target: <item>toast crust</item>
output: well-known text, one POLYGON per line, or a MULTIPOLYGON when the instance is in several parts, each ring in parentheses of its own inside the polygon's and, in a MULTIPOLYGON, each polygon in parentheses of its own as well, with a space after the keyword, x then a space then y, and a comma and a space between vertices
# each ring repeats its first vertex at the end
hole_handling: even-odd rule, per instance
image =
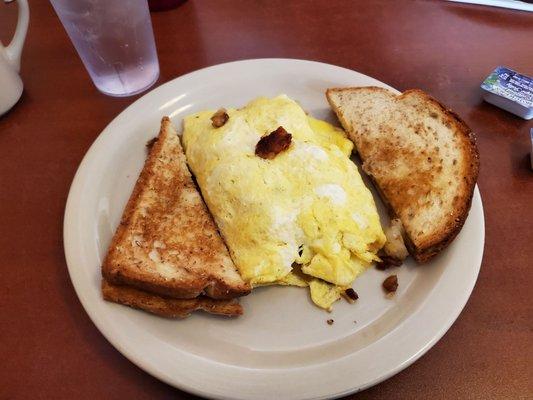
MULTIPOLYGON (((400 218, 405 224, 402 212, 407 206, 424 195, 426 190, 431 187, 432 182, 441 170, 432 170, 428 173, 421 169, 413 168, 408 178, 388 184, 381 179, 376 179, 372 174, 372 166, 365 163, 370 156, 375 157, 375 153, 371 153, 369 148, 377 143, 366 143, 363 135, 356 131, 345 112, 339 104, 338 95, 345 93, 375 93, 380 96, 384 96, 399 102, 413 98, 418 100, 424 112, 431 110, 430 115, 449 129, 456 133, 461 160, 461 169, 457 171, 458 175, 463 181, 453 200, 453 211, 446 216, 444 221, 440 221, 438 228, 421 239, 412 237, 404 232, 404 239, 407 247, 416 261, 423 263, 429 260, 450 244, 460 231, 468 215, 479 170, 479 155, 474 134, 459 116, 436 100, 419 89, 406 90, 402 95, 397 95, 385 89, 377 87, 363 87, 361 88, 331 88, 326 91, 327 100, 352 140, 363 162, 363 168, 369 175, 377 189, 392 218, 400 218), (414 192, 411 197, 404 194, 410 190, 414 192)), ((412 161, 413 165, 419 165, 422 157, 398 143, 380 143, 380 155, 385 163, 390 162, 392 152, 405 151, 402 155, 412 161)), ((439 154, 430 151, 422 156, 429 160, 439 154)), ((411 126, 413 135, 419 134, 417 129, 425 127, 411 126)), ((379 125, 384 130, 395 128, 379 125)))
POLYGON ((227 299, 249 294, 250 286, 241 279, 215 224, 194 183, 185 162, 185 157, 177 135, 168 118, 163 117, 158 138, 151 145, 148 157, 127 204, 102 266, 102 275, 110 284, 131 286, 160 295, 182 299, 192 299, 202 294, 215 299, 227 299))
POLYGON ((101 285, 103 298, 108 301, 129 306, 133 308, 140 309, 165 318, 187 318, 192 312, 200 310, 213 314, 228 316, 238 316, 243 314, 243 310, 240 304, 234 300, 217 300, 202 296, 192 299, 178 299, 165 297, 146 292, 132 287, 109 284, 104 278, 101 285))

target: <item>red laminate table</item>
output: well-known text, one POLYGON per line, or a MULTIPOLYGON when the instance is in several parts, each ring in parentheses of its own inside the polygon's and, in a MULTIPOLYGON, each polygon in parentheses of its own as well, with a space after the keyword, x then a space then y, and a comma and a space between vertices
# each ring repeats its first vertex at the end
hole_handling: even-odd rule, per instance
MULTIPOLYGON (((159 84, 199 68, 236 59, 278 57, 310 59, 340 65, 374 77, 399 89, 422 88, 459 113, 477 134, 482 166, 478 183, 484 203, 486 223, 485 255, 478 282, 464 312, 443 339, 415 364, 385 382, 356 395, 353 399, 531 399, 533 395, 533 173, 529 167, 529 129, 532 124, 481 101, 478 85, 493 68, 501 64, 533 76, 533 13, 436 1, 275 1, 210 1, 190 0, 176 10, 152 14, 161 68, 159 84)), ((96 91, 48 1, 35 0, 31 1, 31 23, 20 71, 26 86, 22 101, 8 114, 0 118, 0 399, 117 399, 194 398, 150 377, 117 352, 95 328, 79 303, 69 279, 63 254, 62 229, 64 206, 72 178, 85 152, 104 127, 136 97, 118 99, 105 96, 96 91)), ((0 4, 0 37, 5 45, 14 27, 16 6, 0 4)))

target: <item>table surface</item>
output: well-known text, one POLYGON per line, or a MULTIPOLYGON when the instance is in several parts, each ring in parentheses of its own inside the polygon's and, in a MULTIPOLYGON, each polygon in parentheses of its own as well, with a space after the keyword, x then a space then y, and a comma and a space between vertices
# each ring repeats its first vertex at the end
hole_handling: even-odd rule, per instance
MULTIPOLYGON (((177 9, 152 15, 161 68, 157 85, 199 68, 232 60, 267 57, 283 57, 316 60, 346 67, 374 77, 399 89, 422 88, 460 114, 477 134, 481 160, 479 183, 485 210, 486 236, 484 259, 476 287, 462 314, 446 335, 419 361, 390 379, 350 398, 357 399, 449 398, 468 399, 526 399, 533 394, 533 302, 529 297, 533 280, 533 173, 529 167, 530 145, 528 131, 532 124, 481 101, 478 85, 499 64, 533 76, 533 13, 436 1, 277 1, 189 1, 177 9)), ((171 398, 188 399, 195 398, 160 382, 130 363, 103 338, 87 316, 75 294, 67 272, 62 243, 63 214, 70 183, 85 152, 107 124, 137 97, 117 98, 103 96, 94 87, 48 1, 31 2, 31 23, 20 71, 26 87, 22 99, 8 114, 0 118, 0 261, 0 356, 0 399, 132 398, 137 399, 171 398)), ((15 23, 16 5, 0 5, 0 39, 7 44, 15 23)))

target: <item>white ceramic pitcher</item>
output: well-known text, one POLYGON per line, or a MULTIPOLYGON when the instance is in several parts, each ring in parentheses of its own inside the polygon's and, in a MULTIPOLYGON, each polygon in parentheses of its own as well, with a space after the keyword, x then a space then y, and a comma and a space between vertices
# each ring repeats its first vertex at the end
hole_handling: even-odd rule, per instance
MULTIPOLYGON (((17 0, 18 6, 18 20, 16 30, 12 40, 6 48, 0 41, 0 116, 6 112, 18 101, 21 96, 23 88, 23 84, 19 74, 21 54, 29 23, 29 10, 27 0, 17 0)), ((4 0, 6 3, 12 0, 4 0)))

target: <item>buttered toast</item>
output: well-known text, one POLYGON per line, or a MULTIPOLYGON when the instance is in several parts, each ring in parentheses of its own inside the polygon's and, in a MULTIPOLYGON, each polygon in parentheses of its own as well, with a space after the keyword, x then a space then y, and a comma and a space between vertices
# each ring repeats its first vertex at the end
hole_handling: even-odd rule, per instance
MULTIPOLYGON (((243 281, 236 268, 210 214, 197 189, 187 166, 180 140, 169 119, 165 117, 162 121, 159 135, 152 145, 146 162, 125 209, 121 220, 102 266, 102 275, 110 285, 125 285, 157 295, 180 299, 192 299, 202 295, 215 299, 229 299, 248 294, 250 290, 249 285, 243 281)), ((195 306, 203 308, 202 301, 195 306)))
POLYGON ((479 157, 473 133, 457 115, 420 90, 409 90, 400 95, 379 87, 329 88, 325 96, 352 141, 363 163, 363 170, 371 177, 388 208, 392 218, 399 218, 404 228, 404 239, 411 255, 419 262, 426 262, 438 253, 452 241, 461 229, 468 214, 479 168, 479 157))

